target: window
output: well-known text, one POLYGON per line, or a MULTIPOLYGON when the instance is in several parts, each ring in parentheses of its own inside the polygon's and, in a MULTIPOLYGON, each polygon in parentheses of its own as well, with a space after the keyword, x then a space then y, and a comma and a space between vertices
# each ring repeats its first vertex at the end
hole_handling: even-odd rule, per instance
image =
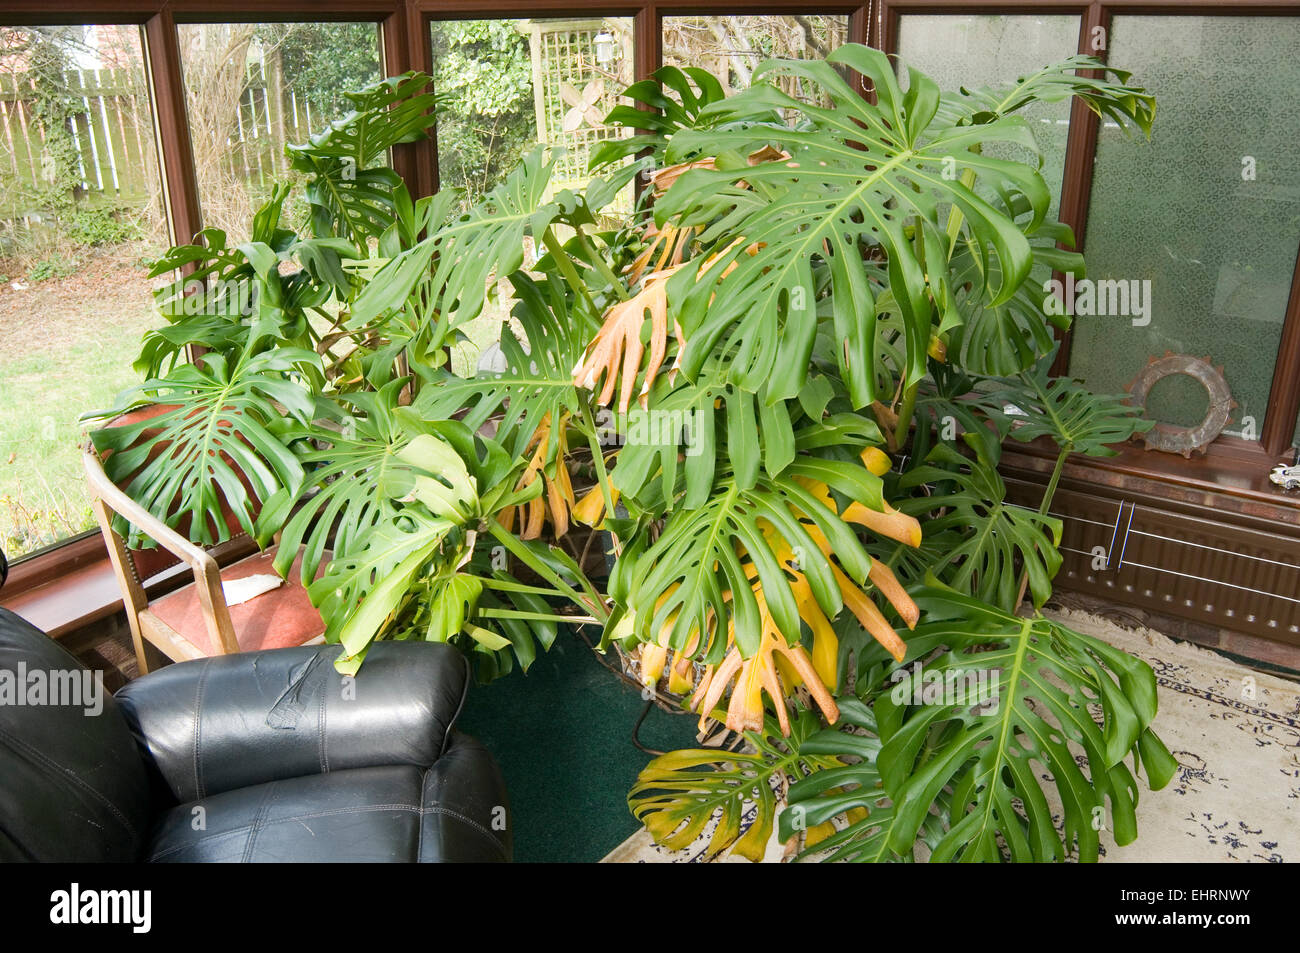
POLYGON ((435 89, 443 100, 437 128, 441 185, 462 189, 466 207, 499 183, 522 156, 540 142, 561 150, 552 179, 552 190, 583 187, 589 179, 587 165, 593 144, 621 133, 603 122, 622 89, 632 82, 632 21, 627 18, 594 18, 582 20, 487 20, 434 22, 431 26, 435 89))
MULTIPOLYGON (((944 92, 955 92, 960 88, 1004 87, 1013 85, 1018 78, 1076 54, 1080 24, 1078 16, 998 15, 904 15, 899 17, 899 77, 905 89, 908 83, 908 67, 914 67, 932 77, 944 92)), ((1049 216, 1058 215, 1070 111, 1069 101, 1052 104, 1037 104, 1021 113, 1030 124, 1042 155, 1042 172, 1055 197, 1049 216)), ((999 143, 990 145, 988 154, 1032 162, 1034 157, 1021 147, 999 143)))
MULTIPOLYGON (((632 19, 599 17, 579 20, 492 20, 436 21, 431 26, 435 89, 441 99, 437 130, 440 186, 461 189, 461 205, 466 209, 503 180, 525 154, 543 142, 556 150, 550 192, 582 188, 589 182, 588 163, 595 143, 625 133, 603 122, 622 90, 633 82, 632 19)), ((510 283, 501 281, 496 299, 465 329, 468 339, 454 350, 452 364, 456 373, 472 374, 481 349, 497 339, 512 306, 510 283)), ((630 212, 633 198, 630 184, 614 207, 630 212)))
MULTIPOLYGON (((663 58, 665 65, 702 67, 714 75, 728 94, 750 87, 753 71, 767 58, 803 59, 824 57, 848 40, 848 16, 819 16, 815 15, 763 16, 738 15, 734 16, 669 16, 663 18, 663 58)), ((794 80, 788 78, 786 92, 798 97, 799 90, 793 87, 794 80)))
POLYGON ((143 332, 155 324, 146 262, 169 244, 139 29, 133 26, 79 25, 43 27, 0 27, 0 545, 12 560, 94 527, 79 456, 83 432, 77 417, 87 410, 112 406, 115 395, 138 380, 132 368, 143 332))
MULTIPOLYGON (((1129 139, 1107 122, 1100 129, 1090 207, 1086 255, 1089 278, 1150 282, 1150 315, 1076 317, 1070 371, 1098 392, 1122 392, 1150 358, 1170 351, 1208 357, 1222 367, 1237 404, 1228 432, 1257 440, 1263 420, 1300 238, 1300 160, 1294 148, 1294 132, 1300 119, 1300 65, 1293 53, 1300 45, 1300 21, 1295 18, 1116 16, 1111 31, 1110 60, 1134 72, 1134 81, 1156 94, 1158 108, 1151 143, 1129 139)), ((1178 425, 1198 424, 1207 407, 1203 388, 1186 378, 1168 378, 1151 394, 1148 415, 1178 425)))
MULTIPOLYGON (((253 212, 266 200, 274 183, 289 178, 285 145, 302 142, 351 110, 342 94, 381 78, 378 27, 373 23, 339 22, 335 23, 280 23, 188 24, 177 26, 186 89, 188 117, 204 225, 225 229, 232 242, 246 239, 253 212)), ((288 226, 304 226, 306 209, 299 190, 286 207, 288 226)))

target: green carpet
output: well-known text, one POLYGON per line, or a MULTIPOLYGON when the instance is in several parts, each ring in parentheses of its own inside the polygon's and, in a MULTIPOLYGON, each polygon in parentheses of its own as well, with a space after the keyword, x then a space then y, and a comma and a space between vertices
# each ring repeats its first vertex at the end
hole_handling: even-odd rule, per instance
MULTIPOLYGON (((550 652, 539 657, 526 675, 517 671, 486 686, 473 685, 457 727, 480 740, 493 753, 505 778, 513 823, 515 862, 596 862, 639 828, 626 806, 626 792, 651 756, 638 749, 632 742, 632 729, 645 704, 637 690, 605 668, 584 641, 571 631, 562 630, 550 652)), ((695 746, 695 717, 670 714, 653 705, 637 737, 648 748, 664 750, 695 746)), ((617 660, 612 650, 606 660, 617 660)))

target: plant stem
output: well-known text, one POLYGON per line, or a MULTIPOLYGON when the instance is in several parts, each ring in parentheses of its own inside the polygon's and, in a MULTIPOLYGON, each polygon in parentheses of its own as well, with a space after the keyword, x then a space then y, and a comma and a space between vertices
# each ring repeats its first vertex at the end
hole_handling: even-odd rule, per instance
POLYGON ((535 572, 556 587, 566 597, 579 606, 591 611, 602 624, 608 617, 608 613, 603 602, 587 580, 581 578, 580 583, 587 592, 586 596, 574 589, 567 583, 549 566, 540 560, 506 529, 500 524, 493 520, 488 523, 488 530, 498 542, 535 572))
POLYGON ((483 607, 476 610, 476 615, 485 618, 516 619, 528 621, 550 621, 564 623, 596 623, 600 622, 593 615, 573 616, 550 613, 540 613, 483 607))
POLYGON ((1060 448, 1055 466, 1044 494, 1039 510, 1039 515, 1046 515, 1050 510, 1050 506, 1057 488, 1066 461, 1071 452, 1069 445, 1060 448))
MULTIPOLYGON (((1038 511, 1040 516, 1046 516, 1050 511, 1050 506, 1057 488, 1066 461, 1071 451, 1068 445, 1060 448, 1053 472, 1050 478, 1038 511)), ((1029 575, 1027 568, 1022 574, 1016 603, 1017 607, 1023 602, 1028 584, 1029 575)))
POLYGON ((603 454, 597 434, 593 431, 585 431, 593 457, 593 462, 596 472, 598 485, 600 486, 606 510, 607 516, 614 517, 614 506, 609 486, 609 478, 603 460, 603 454))
POLYGON ((897 452, 906 441, 914 412, 919 386, 919 381, 905 388, 898 412, 898 418, 889 442, 891 451, 897 452))
POLYGON ((533 586, 509 580, 484 577, 482 581, 485 588, 499 591, 534 594, 543 596, 566 597, 565 593, 552 587, 533 586))
POLYGON ((576 234, 580 242, 596 269, 609 283, 620 300, 627 301, 630 295, 624 284, 618 278, 603 257, 597 254, 581 227, 575 227, 576 234))
POLYGON ((548 225, 542 236, 543 245, 552 256, 566 281, 578 296, 585 300, 594 319, 599 320, 599 311, 571 260, 548 225))

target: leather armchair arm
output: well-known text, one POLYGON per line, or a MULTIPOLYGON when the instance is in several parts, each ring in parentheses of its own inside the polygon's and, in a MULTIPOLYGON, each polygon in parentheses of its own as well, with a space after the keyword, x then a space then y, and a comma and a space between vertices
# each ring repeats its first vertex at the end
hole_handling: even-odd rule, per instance
POLYGON ((174 664, 129 683, 115 695, 139 743, 180 803, 265 782, 355 768, 394 765, 432 766, 446 750, 469 683, 469 662, 450 645, 418 642, 373 644, 355 680, 338 675, 332 664, 342 650, 340 646, 320 646, 247 653, 174 664))

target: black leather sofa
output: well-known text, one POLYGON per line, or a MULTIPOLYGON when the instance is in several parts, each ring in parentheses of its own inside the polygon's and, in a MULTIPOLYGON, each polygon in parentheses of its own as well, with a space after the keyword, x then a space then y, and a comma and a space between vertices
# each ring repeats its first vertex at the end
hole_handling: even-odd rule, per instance
POLYGON ((12 613, 0 608, 0 861, 305 861, 490 862, 510 860, 511 841, 504 784, 490 753, 454 727, 469 684, 468 662, 453 647, 427 643, 376 643, 356 680, 344 680, 333 668, 337 645, 274 650, 174 664, 131 682, 114 696, 95 695, 93 676, 61 646, 12 613))

